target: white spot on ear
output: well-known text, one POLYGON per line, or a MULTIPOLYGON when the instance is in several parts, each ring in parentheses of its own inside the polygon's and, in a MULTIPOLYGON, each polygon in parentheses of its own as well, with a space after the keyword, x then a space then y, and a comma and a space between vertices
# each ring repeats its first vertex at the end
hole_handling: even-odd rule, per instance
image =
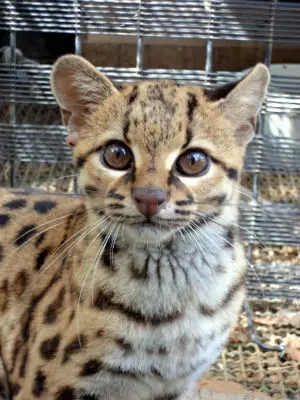
POLYGON ((167 170, 171 170, 175 161, 179 155, 180 154, 180 150, 176 150, 172 152, 168 155, 168 156, 165 163, 167 170))

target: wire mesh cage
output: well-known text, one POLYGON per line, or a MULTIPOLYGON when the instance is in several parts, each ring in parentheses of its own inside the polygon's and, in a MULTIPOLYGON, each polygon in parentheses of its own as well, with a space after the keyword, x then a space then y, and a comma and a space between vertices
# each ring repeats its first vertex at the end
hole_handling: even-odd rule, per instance
MULTIPOLYGON (((121 0, 0 0, 0 35, 2 39, 0 53, 0 186, 33 186, 55 191, 72 191, 74 171, 70 153, 65 144, 65 131, 61 124, 59 112, 49 86, 49 75, 52 63, 57 56, 69 52, 84 55, 93 62, 117 85, 144 79, 170 79, 182 84, 194 84, 209 88, 244 76, 245 69, 262 60, 270 69, 272 76, 269 92, 261 113, 256 135, 247 151, 243 181, 244 200, 241 205, 241 235, 245 243, 250 267, 247 284, 255 321, 260 321, 258 331, 263 341, 275 345, 288 334, 300 336, 300 322, 278 321, 278 312, 285 311, 298 314, 300 301, 300 258, 299 254, 300 230, 300 84, 299 46, 300 42, 300 1, 260 0, 253 1, 243 0, 121 0)), ((295 359, 280 359, 280 354, 275 352, 263 353, 258 346, 244 339, 245 317, 241 316, 240 332, 231 341, 219 361, 211 370, 210 374, 244 383, 248 387, 260 389, 282 399, 288 396, 300 396, 300 361, 295 359)))

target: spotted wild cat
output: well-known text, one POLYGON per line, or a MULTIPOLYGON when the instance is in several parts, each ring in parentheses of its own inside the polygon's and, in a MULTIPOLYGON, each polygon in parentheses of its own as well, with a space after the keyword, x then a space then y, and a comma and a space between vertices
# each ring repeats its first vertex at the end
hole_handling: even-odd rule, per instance
POLYGON ((265 96, 269 80, 268 70, 260 63, 243 81, 212 92, 194 86, 180 86, 171 82, 142 82, 117 90, 108 79, 82 58, 70 55, 59 58, 52 71, 52 88, 62 112, 78 173, 82 196, 1 190, 0 231, 1 390, 3 397, 17 400, 44 399, 142 400, 185 399, 194 389, 196 383, 218 357, 239 314, 243 300, 246 263, 236 230, 238 194, 237 189, 246 145, 252 138, 257 114, 265 96))

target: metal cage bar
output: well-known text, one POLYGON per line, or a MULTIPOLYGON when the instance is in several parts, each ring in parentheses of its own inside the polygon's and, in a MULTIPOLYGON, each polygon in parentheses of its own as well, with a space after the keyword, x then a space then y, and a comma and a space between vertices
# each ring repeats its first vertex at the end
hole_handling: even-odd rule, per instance
MULTIPOLYGON (((10 59, 9 66, 10 72, 14 73, 16 69, 16 32, 10 26, 9 37, 10 55, 10 59)), ((16 90, 12 90, 10 94, 11 95, 10 100, 9 112, 10 116, 9 120, 11 126, 16 126, 16 100, 14 95, 16 90)), ((10 182, 11 188, 15 186, 15 156, 13 151, 10 156, 10 182)), ((13 7, 13 0, 9 2, 10 13, 12 13, 13 7)), ((13 130, 11 130, 11 138, 14 143, 15 137, 13 130)))

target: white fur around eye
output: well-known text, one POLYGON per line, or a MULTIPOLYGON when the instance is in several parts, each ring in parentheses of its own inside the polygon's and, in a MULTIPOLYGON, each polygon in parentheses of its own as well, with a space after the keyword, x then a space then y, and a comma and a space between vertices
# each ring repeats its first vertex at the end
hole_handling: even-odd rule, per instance
POLYGON ((195 186, 199 185, 199 181, 202 177, 203 176, 197 177, 188 177, 178 176, 179 178, 182 182, 184 184, 187 186, 195 186))
POLYGON ((102 163, 100 154, 99 153, 95 153, 91 158, 91 161, 94 167, 102 170, 105 171, 106 174, 108 174, 113 177, 116 178, 122 177, 124 175, 129 171, 125 170, 119 170, 111 169, 107 167, 102 163))
POLYGON ((180 153, 180 150, 176 150, 172 152, 168 155, 168 156, 165 163, 167 170, 170 171, 172 169, 173 165, 180 153))

